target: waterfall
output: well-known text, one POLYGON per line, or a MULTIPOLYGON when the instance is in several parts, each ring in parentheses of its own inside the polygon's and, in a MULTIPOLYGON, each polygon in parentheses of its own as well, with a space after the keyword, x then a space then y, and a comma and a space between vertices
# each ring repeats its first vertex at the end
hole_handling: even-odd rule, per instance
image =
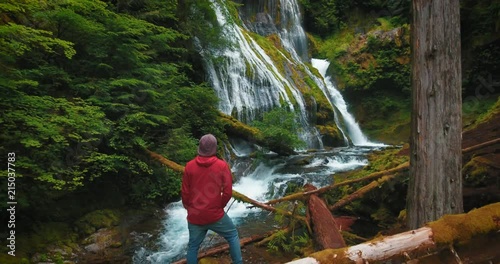
POLYGON ((326 76, 326 72, 328 67, 330 63, 326 60, 312 59, 311 62, 313 67, 317 68, 320 73, 324 78, 327 90, 325 91, 327 95, 330 100, 336 107, 339 111, 343 119, 343 123, 347 130, 349 136, 351 140, 354 145, 370 145, 375 143, 369 142, 365 135, 362 132, 358 124, 355 120, 353 116, 348 112, 346 103, 339 91, 335 87, 331 81, 330 76, 326 76))
POLYGON ((307 115, 306 104, 301 92, 295 84, 289 81, 277 67, 274 62, 256 42, 249 33, 232 20, 227 8, 218 1, 213 0, 212 4, 217 17, 217 21, 223 32, 224 38, 231 43, 224 48, 214 49, 204 49, 202 54, 209 79, 220 100, 219 109, 224 113, 229 115, 236 113, 239 120, 245 122, 250 122, 256 118, 258 114, 284 104, 291 110, 298 114, 298 122, 302 128, 298 132, 300 138, 306 142, 308 147, 323 148, 319 133, 307 115))
MULTIPOLYGON (((247 155, 252 151, 246 143, 233 138, 229 147, 235 155, 231 157, 230 164, 236 180, 233 186, 235 190, 257 201, 264 201, 283 195, 290 185, 302 186, 307 182, 319 187, 331 184, 333 173, 352 170, 369 164, 364 155, 379 145, 368 142, 354 119, 349 113, 345 102, 326 74, 329 63, 325 60, 309 59, 307 53, 306 37, 301 25, 299 8, 296 0, 246 0, 248 4, 240 9, 250 9, 251 16, 256 13, 257 22, 247 23, 241 26, 234 22, 225 6, 218 0, 211 0, 212 5, 217 16, 217 22, 222 28, 223 36, 231 44, 224 48, 206 48, 200 49, 210 81, 220 99, 219 109, 226 114, 235 114, 242 122, 250 122, 260 114, 274 107, 284 104, 299 114, 298 120, 303 130, 297 133, 311 147, 318 147, 322 151, 314 152, 303 152, 298 155, 289 157, 270 157, 263 160, 255 160, 247 155), (323 149, 319 133, 307 113, 305 100, 299 88, 275 63, 257 43, 251 35, 251 31, 264 35, 273 34, 278 35, 285 52, 278 51, 282 60, 290 65, 300 69, 301 77, 310 79, 321 91, 336 113, 334 120, 344 136, 347 147, 330 150, 323 149), (314 74, 312 66, 316 68, 320 74, 314 74), (279 19, 280 25, 274 25, 279 19), (350 140, 355 146, 348 144, 350 140)), ((162 232, 154 246, 143 245, 150 235, 138 236, 138 248, 134 253, 133 264, 154 263, 169 263, 185 256, 188 238, 188 232, 186 218, 187 213, 180 201, 169 204, 165 209, 166 215, 162 232)), ((266 229, 273 228, 274 224, 268 213, 256 208, 248 209, 246 204, 230 202, 226 209, 238 228, 242 237, 262 232, 266 229)), ((209 233, 201 248, 211 246, 213 233, 209 233)))

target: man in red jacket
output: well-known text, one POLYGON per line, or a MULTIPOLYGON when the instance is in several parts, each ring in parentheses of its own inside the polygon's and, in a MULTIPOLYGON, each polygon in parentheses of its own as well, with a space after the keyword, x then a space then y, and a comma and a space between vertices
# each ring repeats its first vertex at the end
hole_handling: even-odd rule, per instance
POLYGON ((242 258, 238 232, 230 217, 224 212, 224 208, 232 196, 232 175, 227 163, 216 156, 217 148, 217 139, 211 134, 202 136, 199 142, 198 152, 198 156, 186 164, 183 176, 181 193, 183 206, 187 209, 188 213, 187 217, 189 233, 189 238, 187 256, 187 264, 196 264, 199 247, 205 237, 208 230, 212 230, 226 239, 230 247, 230 253, 233 263, 242 264, 242 258))

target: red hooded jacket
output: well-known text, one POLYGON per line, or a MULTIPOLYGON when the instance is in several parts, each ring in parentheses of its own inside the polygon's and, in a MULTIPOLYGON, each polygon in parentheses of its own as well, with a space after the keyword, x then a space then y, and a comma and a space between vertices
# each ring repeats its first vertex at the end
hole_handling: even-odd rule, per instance
POLYGON ((181 194, 183 206, 187 209, 188 213, 187 219, 189 223, 199 225, 209 224, 220 220, 224 214, 224 208, 232 196, 232 176, 228 164, 224 161, 214 156, 207 157, 203 156, 198 156, 186 164, 183 176, 181 194))

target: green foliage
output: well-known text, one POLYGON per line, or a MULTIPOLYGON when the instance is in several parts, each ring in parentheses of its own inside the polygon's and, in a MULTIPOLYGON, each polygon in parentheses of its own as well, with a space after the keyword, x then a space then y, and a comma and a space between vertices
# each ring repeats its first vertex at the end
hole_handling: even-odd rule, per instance
POLYGON ((187 130, 187 126, 178 128, 172 129, 167 142, 161 149, 164 151, 165 155, 168 159, 173 160, 181 164, 185 164, 194 157, 196 156, 197 152, 198 140, 197 140, 190 136, 190 132, 185 130, 187 130))
POLYGON ((103 119, 104 115, 97 107, 89 105, 82 100, 74 98, 72 102, 65 99, 46 96, 30 96, 24 95, 15 100, 7 101, 1 104, 9 110, 0 120, 5 131, 1 136, 5 143, 4 151, 8 150, 7 146, 16 146, 11 150, 16 150, 21 154, 18 161, 24 168, 17 176, 26 176, 37 175, 37 180, 45 182, 58 190, 66 189, 71 190, 83 185, 83 175, 89 172, 93 173, 92 167, 98 171, 105 170, 92 162, 91 158, 92 152, 96 151, 101 140, 109 131, 109 123, 103 119))
POLYGON ((331 34, 345 25, 345 23, 347 12, 352 6, 352 1, 338 0, 325 0, 321 1, 303 0, 298 1, 304 9, 306 25, 311 31, 323 36, 327 34, 331 34))
POLYGON ((274 252, 297 253, 295 254, 300 255, 304 248, 311 246, 312 241, 308 234, 304 232, 300 235, 294 235, 290 237, 285 231, 281 230, 275 233, 273 239, 268 242, 267 247, 269 251, 274 252))
MULTIPOLYGON (((292 217, 288 218, 281 214, 277 213, 273 216, 276 223, 282 226, 286 225, 286 226, 293 231, 289 232, 283 230, 277 231, 267 245, 269 251, 274 252, 285 252, 296 253, 300 255, 304 248, 312 245, 312 241, 307 232, 300 228, 296 228, 296 219, 292 217)), ((288 211, 292 211, 294 215, 305 216, 307 208, 302 202, 290 203, 286 202, 278 205, 277 204, 277 208, 288 211)))
POLYGON ((86 236, 95 233, 98 229, 111 227, 117 225, 121 216, 120 212, 116 210, 105 209, 103 210, 97 210, 89 213, 77 220, 75 224, 78 229, 78 232, 86 236))
POLYGON ((298 137, 297 132, 299 129, 296 120, 297 117, 295 113, 289 111, 283 107, 277 107, 270 111, 263 114, 262 120, 257 120, 253 122, 253 125, 261 131, 264 139, 268 143, 265 145, 281 145, 288 146, 295 148, 303 147, 306 144, 298 137))
MULTIPOLYGON (((0 148, 4 153, 16 152, 17 180, 24 182, 16 187, 23 210, 19 212, 19 219, 42 219, 49 211, 36 209, 57 207, 57 201, 78 192, 84 195, 93 191, 89 188, 94 183, 108 184, 113 181, 113 187, 123 194, 129 205, 169 201, 179 196, 180 177, 154 162, 142 151, 144 147, 160 152, 178 162, 185 162, 196 149, 194 139, 207 132, 222 135, 222 124, 218 123, 217 97, 212 89, 202 84, 193 83, 187 75, 193 70, 186 57, 185 42, 189 35, 179 32, 176 1, 162 1, 156 0, 113 3, 89 0, 21 1, 7 0, 0 4, 2 15, 0 22, 0 106, 4 112, 0 118, 2 144, 0 148)), ((5 183, 7 174, 2 172, 1 183, 5 183)), ((64 215, 54 213, 51 218, 58 219, 64 215)))
MULTIPOLYGON (((180 14, 177 15, 180 17, 179 24, 183 31, 188 33, 191 37, 196 37, 199 42, 200 48, 203 49, 209 47, 227 46, 229 42, 225 38, 221 37, 221 28, 218 24, 217 17, 212 7, 211 1, 205 0, 188 0, 179 2, 179 8, 180 14)), ((234 21, 226 21, 229 23, 234 23, 234 21)))

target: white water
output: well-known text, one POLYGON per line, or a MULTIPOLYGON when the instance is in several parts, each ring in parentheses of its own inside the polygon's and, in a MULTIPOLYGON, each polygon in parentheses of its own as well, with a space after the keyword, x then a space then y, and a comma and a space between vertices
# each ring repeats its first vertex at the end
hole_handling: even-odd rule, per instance
POLYGON ((219 109, 226 114, 237 113, 239 121, 249 122, 255 119, 259 113, 267 111, 284 103, 291 111, 295 111, 299 115, 298 119, 301 129, 298 133, 299 137, 307 143, 309 147, 322 148, 319 133, 315 127, 309 125, 310 123, 305 106, 305 101, 299 89, 284 76, 277 68, 272 60, 247 32, 242 29, 233 21, 228 20, 231 16, 224 5, 214 0, 212 3, 219 25, 222 29, 226 40, 231 43, 223 49, 206 49, 202 53, 209 78, 220 100, 219 109))
MULTIPOLYGON (((312 63, 320 72, 324 80, 314 75, 305 64, 306 44, 305 34, 300 24, 300 15, 297 2, 290 0, 280 0, 282 19, 290 26, 281 28, 279 34, 285 48, 292 56, 292 63, 303 67, 306 73, 320 87, 332 104, 340 113, 345 125, 345 138, 349 137, 355 146, 369 146, 365 148, 353 147, 340 148, 330 152, 307 154, 275 160, 269 159, 259 161, 255 167, 247 165, 255 162, 247 158, 252 149, 234 145, 230 147, 237 157, 231 161, 231 166, 238 178, 234 185, 235 190, 256 200, 264 202, 274 197, 283 195, 288 183, 293 182, 302 185, 309 182, 318 188, 331 183, 333 173, 351 170, 367 164, 365 154, 381 144, 369 142, 347 110, 346 103, 325 74, 329 63, 326 61, 313 59, 312 63), (297 165, 292 159, 308 158, 309 163, 305 165, 297 165)), ((235 23, 227 20, 230 16, 224 6, 218 1, 211 1, 217 14, 218 22, 223 28, 225 37, 232 44, 224 50, 204 50, 205 65, 212 84, 220 100, 219 109, 226 114, 237 113, 240 120, 252 121, 260 111, 265 111, 284 102, 293 110, 292 99, 297 102, 300 123, 304 129, 298 135, 311 146, 317 145, 322 146, 318 131, 309 124, 304 101, 299 90, 282 75, 269 57, 251 37, 235 23)), ((134 264, 151 263, 169 263, 185 257, 188 238, 186 217, 187 213, 180 201, 168 205, 165 209, 166 216, 163 222, 163 227, 155 246, 139 246, 133 258, 134 264)), ((268 213, 258 209, 248 209, 246 204, 231 201, 226 208, 241 233, 264 221, 268 213)), ((209 233, 201 248, 208 246, 215 234, 209 233)), ((335 120, 341 130, 340 120, 335 120)))
POLYGON ((347 109, 347 105, 340 92, 336 89, 331 80, 330 76, 327 76, 326 73, 327 69, 330 64, 327 60, 315 59, 311 59, 312 66, 316 68, 320 73, 323 76, 327 89, 325 93, 331 102, 339 111, 342 117, 350 139, 355 146, 384 146, 384 144, 370 142, 367 138, 362 132, 358 124, 353 116, 349 113, 347 109))
MULTIPOLYGON (((237 191, 253 199, 263 202, 283 195, 289 181, 301 184, 309 183, 319 187, 331 184, 331 174, 354 169, 368 164, 365 154, 373 149, 367 148, 340 148, 330 152, 325 152, 312 154, 304 153, 294 157, 275 159, 267 159, 266 163, 261 162, 255 167, 245 170, 244 174, 239 176, 233 187, 237 191), (308 165, 298 165, 293 159, 299 159, 310 160, 308 165)), ((140 247, 136 250, 133 260, 134 264, 150 263, 154 264, 169 263, 185 257, 188 239, 188 232, 186 219, 187 213, 180 201, 169 204, 165 209, 166 216, 163 222, 162 232, 158 239, 157 244, 154 248, 140 247)), ((268 214, 257 208, 249 209, 245 203, 233 202, 233 198, 225 208, 241 233, 248 233, 245 229, 251 229, 260 222, 264 221, 268 214)), ((224 241, 214 234, 209 232, 202 245, 202 249, 216 242, 224 241)), ((239 162, 248 163, 248 160, 237 160, 232 164, 232 168, 239 167, 239 162)))

